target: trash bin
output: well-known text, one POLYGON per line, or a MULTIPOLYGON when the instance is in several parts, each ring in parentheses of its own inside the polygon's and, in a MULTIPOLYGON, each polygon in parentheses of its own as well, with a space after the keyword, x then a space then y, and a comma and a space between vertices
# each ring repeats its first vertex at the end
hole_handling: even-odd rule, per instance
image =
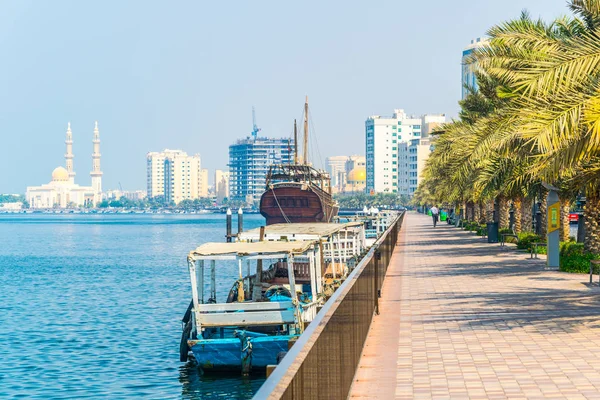
POLYGON ((488 243, 497 243, 499 234, 498 229, 498 222, 488 222, 487 225, 487 231, 488 243))

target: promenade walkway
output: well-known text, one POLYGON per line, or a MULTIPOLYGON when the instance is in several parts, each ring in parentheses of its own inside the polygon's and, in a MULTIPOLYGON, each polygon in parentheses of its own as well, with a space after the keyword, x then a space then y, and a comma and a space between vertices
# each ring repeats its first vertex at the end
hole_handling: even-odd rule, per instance
POLYGON ((470 398, 474 399, 535 398, 600 399, 600 288, 587 286, 588 276, 545 270, 545 260, 529 260, 529 254, 515 251, 514 246, 506 249, 443 223, 434 229, 430 217, 408 213, 382 291, 380 314, 374 318, 350 395, 351 399, 455 399, 470 398))

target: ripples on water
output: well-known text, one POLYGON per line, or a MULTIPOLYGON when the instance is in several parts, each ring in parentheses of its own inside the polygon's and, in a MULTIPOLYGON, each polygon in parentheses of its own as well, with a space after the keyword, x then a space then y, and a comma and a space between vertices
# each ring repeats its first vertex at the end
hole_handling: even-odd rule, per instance
MULTIPOLYGON (((238 376, 218 377, 202 376, 194 365, 179 363, 180 320, 191 298, 186 261, 187 253, 200 244, 209 241, 224 241, 225 215, 0 215, 0 397, 59 399, 64 398, 182 398, 187 399, 250 398, 265 379, 260 376, 245 380, 238 376)), ((217 284, 222 292, 230 287, 236 276, 236 265, 218 271, 217 284)), ((249 229, 264 224, 264 219, 258 215, 246 215, 244 226, 249 229)))

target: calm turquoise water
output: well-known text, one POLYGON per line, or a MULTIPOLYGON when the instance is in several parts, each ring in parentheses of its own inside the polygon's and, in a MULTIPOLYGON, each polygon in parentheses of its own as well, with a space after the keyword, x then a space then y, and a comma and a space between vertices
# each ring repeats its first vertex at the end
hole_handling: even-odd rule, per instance
MULTIPOLYGON (((224 241, 225 215, 66 215, 20 214, 16 215, 0 215, 0 397, 57 399, 70 398, 179 398, 189 399, 250 398, 265 379, 259 376, 245 381, 237 375, 219 378, 203 376, 192 364, 179 363, 180 320, 191 298, 186 261, 186 253, 205 241, 224 241)), ((237 274, 236 266, 232 265, 218 271, 216 284, 227 291, 237 274)), ((246 215, 245 228, 259 227, 265 221, 260 215, 246 215)))

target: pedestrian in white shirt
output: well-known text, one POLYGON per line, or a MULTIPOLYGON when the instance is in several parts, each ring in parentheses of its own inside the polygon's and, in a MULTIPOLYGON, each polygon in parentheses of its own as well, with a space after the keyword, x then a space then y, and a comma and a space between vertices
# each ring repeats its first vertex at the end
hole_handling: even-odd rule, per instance
POLYGON ((434 228, 436 227, 439 216, 439 210, 435 205, 430 209, 432 216, 433 220, 433 224, 434 228))

